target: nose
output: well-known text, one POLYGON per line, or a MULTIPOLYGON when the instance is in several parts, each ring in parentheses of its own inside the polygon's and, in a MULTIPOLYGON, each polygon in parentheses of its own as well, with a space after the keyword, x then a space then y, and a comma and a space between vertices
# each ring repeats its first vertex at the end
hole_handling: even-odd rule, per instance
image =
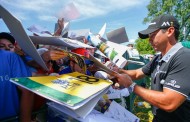
POLYGON ((6 44, 5 49, 6 50, 10 51, 9 45, 8 47, 6 44))

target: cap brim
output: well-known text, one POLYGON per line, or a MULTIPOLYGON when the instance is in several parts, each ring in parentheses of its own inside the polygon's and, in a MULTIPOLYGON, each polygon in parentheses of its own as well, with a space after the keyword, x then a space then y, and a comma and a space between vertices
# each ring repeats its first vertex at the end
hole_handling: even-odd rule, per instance
POLYGON ((149 34, 159 29, 160 28, 154 29, 156 28, 152 29, 148 29, 138 32, 139 37, 142 39, 144 39, 149 38, 149 34))

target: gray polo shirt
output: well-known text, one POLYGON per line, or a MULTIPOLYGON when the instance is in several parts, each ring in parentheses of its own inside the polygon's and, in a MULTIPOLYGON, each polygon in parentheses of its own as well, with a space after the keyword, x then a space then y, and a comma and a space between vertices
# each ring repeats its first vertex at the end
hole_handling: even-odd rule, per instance
MULTIPOLYGON (((173 90, 185 96, 186 97, 190 96, 190 49, 185 48, 180 44, 182 43, 178 43, 172 47, 162 58, 161 55, 158 55, 153 58, 151 62, 150 62, 142 68, 143 73, 146 75, 151 76, 151 89, 159 91, 163 91, 163 88, 165 88, 173 90)), ((164 110, 154 108, 153 113, 160 118, 164 118, 168 121, 180 120, 181 121, 186 120, 190 121, 190 103, 187 99, 176 111, 169 113, 162 111, 164 110), (189 113, 188 117, 184 115, 186 114, 180 114, 185 112, 189 113), (172 118, 172 120, 169 119, 172 118)))

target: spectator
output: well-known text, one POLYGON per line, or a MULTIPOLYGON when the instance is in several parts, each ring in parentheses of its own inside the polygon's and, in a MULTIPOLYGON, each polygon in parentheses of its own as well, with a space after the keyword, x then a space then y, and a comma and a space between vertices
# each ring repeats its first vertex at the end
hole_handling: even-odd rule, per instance
POLYGON ((27 122, 31 121, 31 114, 33 94, 27 90, 23 89, 24 88, 19 87, 20 92, 21 90, 21 96, 19 101, 19 96, 17 87, 12 83, 10 82, 10 78, 21 77, 27 77, 31 76, 31 72, 28 69, 28 68, 20 57, 16 54, 10 51, 14 51, 15 46, 14 45, 15 41, 13 37, 10 34, 2 32, 1 34, 0 32, 0 55, 1 59, 0 68, 0 111, 0 121, 7 118, 11 117, 16 116, 20 113, 20 121, 23 122, 27 122))

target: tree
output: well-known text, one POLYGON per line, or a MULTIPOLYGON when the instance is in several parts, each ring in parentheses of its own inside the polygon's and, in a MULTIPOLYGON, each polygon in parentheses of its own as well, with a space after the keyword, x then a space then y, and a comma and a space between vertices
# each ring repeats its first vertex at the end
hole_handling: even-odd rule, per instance
POLYGON ((180 34, 181 32, 179 39, 180 41, 185 40, 190 38, 190 20, 190 1, 188 0, 151 0, 148 6, 147 5, 148 13, 148 14, 146 18, 145 17, 143 22, 146 23, 150 22, 152 19, 162 14, 170 14, 174 16, 178 19, 181 26, 180 27, 180 34))
POLYGON ((139 53, 142 54, 155 54, 155 52, 151 45, 150 44, 148 40, 149 39, 140 39, 140 38, 136 40, 136 42, 135 46, 139 53))

